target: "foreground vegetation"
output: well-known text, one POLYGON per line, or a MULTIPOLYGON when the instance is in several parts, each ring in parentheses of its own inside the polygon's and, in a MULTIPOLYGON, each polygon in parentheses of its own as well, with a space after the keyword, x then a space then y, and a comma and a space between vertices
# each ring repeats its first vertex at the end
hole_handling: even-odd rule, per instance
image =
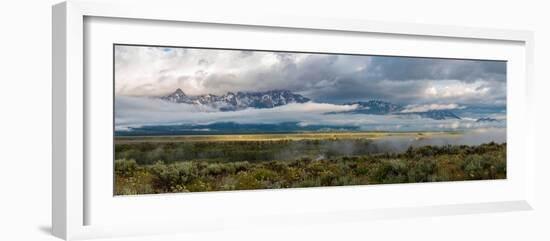
POLYGON ((493 179, 506 179, 506 144, 489 143, 476 146, 457 145, 412 147, 403 152, 381 152, 364 140, 353 140, 353 148, 346 150, 338 140, 308 140, 296 141, 278 140, 273 142, 263 141, 177 143, 131 143, 117 144, 115 152, 115 194, 120 195, 178 192, 192 192, 306 187, 427 182, 493 179), (299 146, 295 153, 289 149, 289 145, 299 146), (301 154, 291 158, 296 153, 301 154))
POLYGON ((378 132, 344 132, 340 133, 304 133, 282 134, 255 134, 233 135, 200 135, 176 136, 117 137, 115 141, 115 159, 135 160, 140 165, 150 165, 160 161, 167 163, 186 161, 231 162, 246 161, 250 162, 284 160, 296 160, 304 158, 317 159, 337 159, 347 156, 361 156, 388 152, 392 153, 405 151, 410 143, 402 140, 409 139, 420 140, 434 138, 454 138, 460 136, 455 133, 442 132, 402 133, 378 132), (376 142, 384 139, 384 143, 376 142))

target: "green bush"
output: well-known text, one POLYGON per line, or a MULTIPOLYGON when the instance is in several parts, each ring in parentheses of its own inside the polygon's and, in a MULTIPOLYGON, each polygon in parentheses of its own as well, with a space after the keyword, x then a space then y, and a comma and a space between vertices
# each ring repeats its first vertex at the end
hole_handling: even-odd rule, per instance
POLYGON ((428 160, 424 160, 413 162, 415 161, 412 162, 408 169, 408 182, 420 182, 437 181, 433 178, 437 169, 436 168, 436 163, 434 160, 430 159, 428 160))
POLYGON ((235 186, 235 189, 240 190, 259 189, 263 186, 261 184, 252 174, 245 172, 241 172, 237 174, 237 182, 235 186))
POLYGON ((266 168, 257 168, 259 169, 255 169, 252 174, 256 180, 261 181, 273 181, 277 179, 278 177, 278 176, 277 172, 271 170, 266 168))
MULTIPOLYGON (((410 183, 442 181, 497 179, 506 178, 506 144, 489 143, 476 146, 425 146, 417 148, 410 148, 402 153, 383 153, 363 155, 349 155, 335 156, 329 159, 319 157, 318 153, 289 159, 261 161, 240 159, 236 163, 233 159, 213 158, 178 161, 173 159, 213 155, 218 152, 229 152, 228 148, 243 147, 248 153, 257 150, 266 153, 267 144, 262 142, 243 143, 217 143, 216 149, 203 143, 185 144, 162 143, 157 145, 148 143, 139 146, 145 149, 137 152, 129 146, 119 147, 122 156, 141 156, 141 161, 121 158, 115 160, 115 193, 123 195, 148 193, 189 192, 305 187, 376 184, 381 183, 410 183), (195 153, 208 148, 210 154, 201 155, 195 153), (155 162, 150 161, 159 158, 169 159, 155 162), (194 153, 192 148, 199 148, 194 153)), ((312 141, 301 143, 315 145, 321 148, 323 141, 312 141)), ((291 141, 276 145, 272 148, 279 150, 281 144, 290 145, 291 141)), ((259 158, 262 154, 253 157, 259 158)))
POLYGON ((478 155, 471 155, 467 157, 466 158, 464 164, 464 171, 467 175, 467 179, 475 180, 480 179, 483 175, 484 168, 483 167, 483 159, 478 155))
POLYGON ((408 179, 407 174, 408 171, 407 164, 405 161, 398 159, 391 159, 387 160, 384 160, 379 163, 373 165, 373 166, 369 173, 369 176, 373 183, 399 183, 404 182, 408 179))
POLYGON ((192 162, 184 162, 168 164, 164 164, 163 162, 158 162, 150 168, 150 171, 153 176, 153 186, 158 189, 162 190, 165 192, 170 192, 174 189, 185 189, 185 186, 199 176, 199 172, 197 166, 192 162))
POLYGON ((127 160, 124 159, 120 160, 115 160, 115 172, 116 176, 127 177, 133 176, 137 170, 138 166, 135 160, 127 160))

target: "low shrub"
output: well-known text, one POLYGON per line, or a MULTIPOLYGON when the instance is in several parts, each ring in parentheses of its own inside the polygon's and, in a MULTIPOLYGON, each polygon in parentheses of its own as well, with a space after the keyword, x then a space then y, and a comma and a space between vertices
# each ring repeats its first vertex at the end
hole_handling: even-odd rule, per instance
MULTIPOLYGON (((115 164, 115 193, 122 195, 150 193, 215 191, 224 190, 238 190, 305 187, 376 184, 389 183, 410 183, 442 181, 497 179, 506 178, 506 144, 489 143, 477 146, 425 146, 418 148, 409 148, 406 152, 399 154, 384 153, 368 155, 335 157, 315 160, 309 157, 304 157, 287 160, 255 161, 242 161, 234 162, 221 159, 212 159, 185 161, 160 161, 150 164, 142 164, 131 159, 116 159, 115 164)), ((158 156, 159 149, 152 145, 147 147, 158 156)), ((190 155, 188 150, 180 150, 179 155, 190 155)), ((262 148, 266 144, 261 144, 255 148, 262 148)), ((169 145, 162 148, 169 149, 169 145)))
POLYGON ((138 166, 135 160, 129 160, 123 159, 121 160, 115 160, 115 172, 116 176, 123 177, 129 177, 134 175, 138 167, 138 166))

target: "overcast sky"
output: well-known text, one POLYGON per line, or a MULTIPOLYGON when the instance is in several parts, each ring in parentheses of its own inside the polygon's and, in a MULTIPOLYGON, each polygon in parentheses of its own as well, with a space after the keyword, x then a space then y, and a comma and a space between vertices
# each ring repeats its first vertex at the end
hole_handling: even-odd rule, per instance
POLYGON ((169 48, 122 46, 118 45, 115 49, 115 91, 117 96, 156 96, 168 94, 180 87, 187 95, 212 94, 223 94, 229 91, 262 91, 276 89, 286 89, 303 95, 317 102, 328 103, 337 103, 373 99, 380 99, 399 104, 413 105, 434 104, 464 106, 504 106, 506 102, 506 63, 501 61, 461 60, 422 58, 338 55, 330 54, 307 54, 254 51, 192 49, 188 48, 169 48))

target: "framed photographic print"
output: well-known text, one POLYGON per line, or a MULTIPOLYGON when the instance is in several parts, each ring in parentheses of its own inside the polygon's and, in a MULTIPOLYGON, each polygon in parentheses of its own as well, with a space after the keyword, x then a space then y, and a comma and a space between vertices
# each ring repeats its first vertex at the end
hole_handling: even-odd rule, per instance
POLYGON ((506 61, 492 60, 475 60, 301 52, 114 44, 114 77, 115 195, 127 195, 181 192, 194 192, 404 183, 506 179, 506 61))
POLYGON ((301 223, 331 223, 344 221, 521 210, 531 210, 534 162, 529 102, 532 49, 531 32, 397 23, 366 22, 340 19, 313 19, 272 16, 211 16, 174 0, 159 5, 144 3, 69 1, 53 7, 53 105, 54 140, 53 153, 53 228, 55 236, 71 239, 212 230, 251 225, 263 227, 301 223))

